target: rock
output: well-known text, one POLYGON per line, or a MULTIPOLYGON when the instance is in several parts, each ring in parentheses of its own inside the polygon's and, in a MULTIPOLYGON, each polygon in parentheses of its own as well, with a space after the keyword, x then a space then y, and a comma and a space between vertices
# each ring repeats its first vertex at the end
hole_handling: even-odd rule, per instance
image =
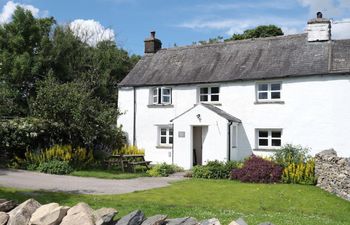
POLYGON ((6 225, 9 218, 10 217, 6 214, 8 213, 3 212, 0 212, 0 225, 6 225))
POLYGON ((273 223, 269 222, 265 222, 258 224, 259 225, 275 225, 273 223))
POLYGON ((229 225, 249 225, 241 218, 237 219, 236 221, 232 221, 229 225))
POLYGON ((98 225, 105 225, 112 221, 113 217, 118 213, 117 210, 116 210, 112 208, 102 208, 97 210, 93 213, 95 220, 95 224, 98 225))
POLYGON ((179 218, 166 220, 166 224, 169 225, 197 225, 198 223, 195 218, 190 217, 186 217, 184 218, 179 218))
POLYGON ((150 217, 145 220, 142 224, 143 225, 162 225, 167 217, 167 215, 157 215, 150 217))
POLYGON ((17 204, 13 201, 12 200, 0 199, 0 212, 8 212, 17 206, 17 204))
POLYGON ((49 204, 43 205, 36 210, 33 214, 30 220, 30 225, 59 225, 69 209, 69 207, 58 206, 60 205, 56 203, 51 203, 49 204))
POLYGON ((60 225, 95 225, 95 220, 93 215, 94 211, 90 208, 90 206, 85 203, 78 203, 78 204, 68 210, 67 214, 63 219, 60 225))
POLYGON ((216 218, 212 218, 212 219, 205 220, 200 222, 200 225, 221 225, 220 221, 216 218))
POLYGON ((33 213, 41 206, 40 203, 33 199, 29 199, 18 206, 9 212, 9 219, 7 225, 28 225, 28 224, 33 213))
POLYGON ((144 215, 140 210, 136 210, 121 218, 116 224, 117 225, 140 225, 144 220, 144 215))

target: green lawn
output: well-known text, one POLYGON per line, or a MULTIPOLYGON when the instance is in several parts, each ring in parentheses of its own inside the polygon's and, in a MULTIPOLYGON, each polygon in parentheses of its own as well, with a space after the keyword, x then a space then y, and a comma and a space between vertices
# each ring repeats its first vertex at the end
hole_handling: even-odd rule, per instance
POLYGON ((124 173, 120 171, 116 170, 94 169, 92 170, 87 170, 75 171, 70 174, 70 175, 84 177, 93 177, 107 179, 130 179, 139 177, 143 177, 148 176, 145 172, 129 173, 125 172, 124 173))
POLYGON ((350 225, 350 203, 335 196, 325 192, 316 187, 312 186, 277 184, 273 185, 261 184, 243 184, 238 182, 225 180, 197 180, 193 179, 175 183, 168 187, 146 191, 131 193, 130 194, 101 196, 53 193, 38 191, 32 191, 18 190, 6 188, 0 188, 0 198, 15 199, 19 201, 32 197, 43 203, 53 202, 52 201, 67 205, 72 205, 82 201, 86 202, 94 208, 105 207, 115 207, 119 212, 118 216, 122 216, 136 209, 141 209, 148 216, 161 213, 169 215, 169 217, 176 217, 193 216, 200 220, 202 219, 215 217, 219 218, 222 224, 225 225, 239 217, 243 217, 250 225, 254 225, 266 221, 270 221, 277 225, 282 225, 286 224, 295 225, 311 225, 315 224, 350 225))

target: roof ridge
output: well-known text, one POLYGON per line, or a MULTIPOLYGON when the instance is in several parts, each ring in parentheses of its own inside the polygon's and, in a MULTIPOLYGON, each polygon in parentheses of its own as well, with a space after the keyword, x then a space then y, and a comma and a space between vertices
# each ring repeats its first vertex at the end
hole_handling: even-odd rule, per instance
POLYGON ((289 38, 295 38, 304 36, 308 35, 305 33, 301 33, 299 34, 284 35, 278 36, 268 37, 254 38, 239 40, 232 40, 224 42, 214 43, 210 43, 202 45, 191 45, 183 46, 168 48, 163 48, 158 51, 158 52, 171 51, 185 50, 189 49, 202 48, 217 46, 224 45, 231 45, 240 44, 246 42, 265 41, 275 40, 289 38))

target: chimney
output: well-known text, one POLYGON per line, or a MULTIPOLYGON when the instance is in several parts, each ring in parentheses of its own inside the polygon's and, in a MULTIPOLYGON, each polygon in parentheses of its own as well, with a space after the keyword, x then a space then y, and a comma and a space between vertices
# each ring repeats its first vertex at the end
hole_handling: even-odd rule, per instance
POLYGON ((323 16, 321 12, 317 12, 317 17, 308 21, 307 29, 308 39, 309 42, 327 41, 331 40, 331 22, 329 19, 323 18, 323 16))
POLYGON ((145 43, 145 53, 155 53, 159 50, 161 49, 162 45, 161 41, 155 37, 156 32, 154 31, 152 31, 151 34, 151 36, 144 41, 145 43))

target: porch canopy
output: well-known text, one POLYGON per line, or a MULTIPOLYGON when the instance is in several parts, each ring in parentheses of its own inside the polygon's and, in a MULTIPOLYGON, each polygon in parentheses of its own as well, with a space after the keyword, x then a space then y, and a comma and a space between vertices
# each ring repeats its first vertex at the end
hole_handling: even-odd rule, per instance
POLYGON ((225 161, 229 159, 229 153, 231 137, 231 127, 238 124, 242 121, 221 109, 211 104, 199 103, 171 120, 173 127, 173 162, 178 165, 188 169, 195 165, 199 165, 204 164, 208 161, 216 160, 225 161))

